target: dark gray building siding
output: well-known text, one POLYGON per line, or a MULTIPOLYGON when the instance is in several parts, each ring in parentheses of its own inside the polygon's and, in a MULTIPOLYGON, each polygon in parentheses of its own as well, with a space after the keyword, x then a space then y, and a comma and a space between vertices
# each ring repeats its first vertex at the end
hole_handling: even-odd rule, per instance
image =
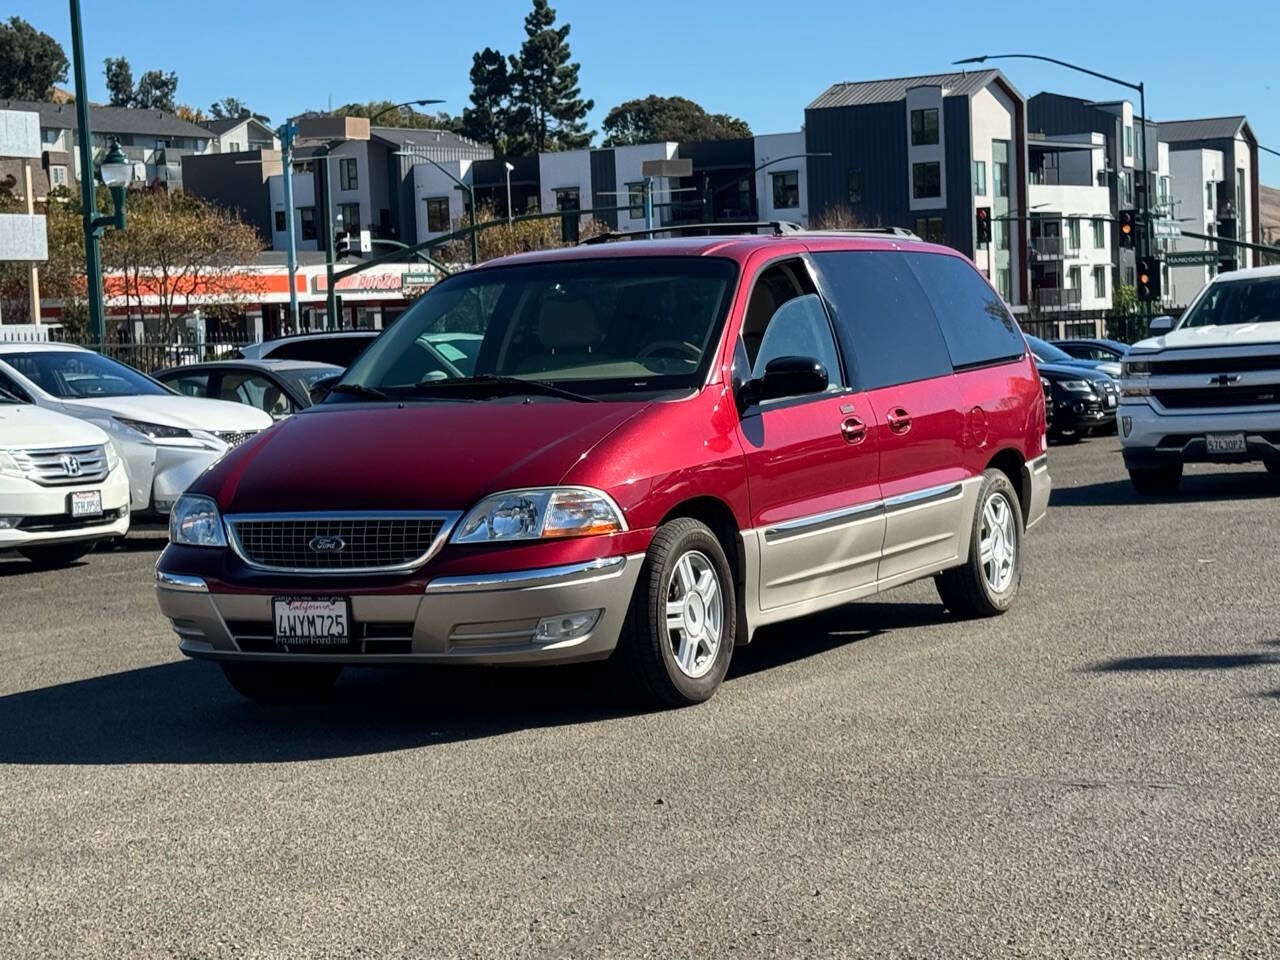
MULTIPOLYGON (((616 162, 615 153, 612 148, 592 150, 590 157, 590 172, 592 201, 595 206, 613 206, 619 202, 614 195, 616 187, 616 162)), ((610 211, 605 213, 597 214, 595 218, 604 222, 616 229, 618 225, 617 211, 610 211)))
POLYGON ((813 224, 828 210, 846 207, 867 225, 912 226, 915 220, 909 208, 906 113, 901 102, 805 110, 805 150, 810 153, 827 153, 831 156, 809 156, 807 160, 809 219, 813 224), (848 196, 850 170, 860 170, 862 186, 861 202, 851 203, 848 196))
POLYGON ((971 131, 970 124, 970 99, 966 96, 952 96, 943 99, 944 156, 946 171, 945 192, 948 200, 944 220, 945 242, 972 259, 974 252, 974 221, 970 212, 973 208, 971 131))

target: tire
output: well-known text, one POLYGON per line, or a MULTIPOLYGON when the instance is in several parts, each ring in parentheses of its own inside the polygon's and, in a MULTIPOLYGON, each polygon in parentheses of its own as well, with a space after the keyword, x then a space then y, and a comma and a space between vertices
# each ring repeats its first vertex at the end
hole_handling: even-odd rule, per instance
POLYGON ((80 559, 94 549, 96 541, 92 540, 34 546, 19 549, 19 553, 40 569, 51 569, 66 566, 80 559))
POLYGON ((1137 493, 1144 496, 1154 496, 1169 495, 1176 492, 1181 482, 1183 467, 1181 463, 1175 463, 1152 468, 1132 469, 1128 471, 1132 486, 1137 493))
POLYGON ((1269 459, 1263 462, 1267 471, 1274 477, 1280 478, 1280 460, 1273 460, 1269 459))
POLYGON ((229 684, 244 697, 255 702, 268 703, 292 702, 318 698, 332 686, 342 669, 341 664, 311 663, 263 663, 223 662, 220 666, 229 684))
POLYGON ((733 574, 720 542, 707 526, 691 518, 680 518, 660 526, 646 554, 616 656, 628 684, 646 703, 677 708, 703 702, 714 694, 726 674, 733 651, 737 607, 733 574))
POLYGON ((1005 613, 1012 605, 1018 592, 1022 573, 1023 517, 1017 493, 1007 476, 999 470, 989 469, 983 475, 971 528, 969 556, 964 564, 941 572, 934 578, 937 590, 945 606, 955 615, 962 618, 992 617, 1005 613))

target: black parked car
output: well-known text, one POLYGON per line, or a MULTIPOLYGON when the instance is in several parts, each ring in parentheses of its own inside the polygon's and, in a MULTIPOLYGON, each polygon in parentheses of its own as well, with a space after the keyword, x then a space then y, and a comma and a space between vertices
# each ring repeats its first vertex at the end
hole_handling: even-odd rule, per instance
POLYGON ((239 402, 257 407, 279 419, 312 405, 311 389, 320 381, 341 376, 344 368, 326 363, 285 360, 227 360, 185 365, 159 371, 153 376, 180 394, 239 402))
POLYGON ((1074 442, 1090 434, 1114 431, 1119 394, 1116 382, 1105 374, 1074 366, 1039 363, 1038 368, 1042 379, 1048 383, 1049 425, 1050 439, 1062 442, 1074 442))
POLYGON ((1119 341, 1103 338, 1082 338, 1080 339, 1058 340, 1047 341, 1052 345, 1077 359, 1101 362, 1121 362, 1130 349, 1128 345, 1119 341))

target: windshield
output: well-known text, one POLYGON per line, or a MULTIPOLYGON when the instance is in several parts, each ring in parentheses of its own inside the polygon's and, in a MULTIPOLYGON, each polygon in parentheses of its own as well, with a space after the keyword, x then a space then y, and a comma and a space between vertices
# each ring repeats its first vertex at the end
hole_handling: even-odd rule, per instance
POLYGON ((1064 362, 1072 362, 1076 359, 1064 351, 1034 336, 1027 335, 1026 339, 1032 352, 1038 360, 1049 363, 1064 362))
MULTIPOLYGON (((397 399, 413 395, 430 395, 433 382, 513 376, 549 385, 566 384, 578 395, 694 388, 704 379, 734 286, 736 265, 719 258, 643 258, 566 260, 463 272, 439 284, 424 296, 360 357, 344 378, 344 385, 377 390, 397 399)), ((338 391, 335 401, 359 399, 359 393, 338 391)))
POLYGON ((49 394, 62 399, 72 399, 140 395, 168 395, 170 391, 137 371, 121 363, 93 352, 67 350, 63 351, 38 351, 4 354, 3 361, 49 394))
POLYGON ((1280 321, 1280 275, 1242 280, 1227 281, 1211 284, 1202 296, 1187 313, 1179 328, 1245 324, 1280 321))

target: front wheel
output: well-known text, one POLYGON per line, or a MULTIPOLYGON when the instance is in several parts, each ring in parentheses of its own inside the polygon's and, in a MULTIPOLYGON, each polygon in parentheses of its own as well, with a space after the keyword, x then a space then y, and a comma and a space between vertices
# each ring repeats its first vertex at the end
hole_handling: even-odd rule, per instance
POLYGON ((984 474, 972 523, 968 559, 963 565, 943 571, 935 577, 936 588, 945 606, 955 615, 968 618, 997 616, 1004 613, 1012 606, 1020 584, 1022 569, 1023 520, 1016 491, 1007 476, 1001 471, 989 469, 984 474))
POLYGON ((630 683, 646 700, 668 706, 685 706, 705 701, 719 688, 729 666, 736 629, 736 600, 733 576, 723 548, 711 530, 696 519, 680 518, 660 526, 646 555, 617 654, 630 683))
POLYGON ((20 549, 19 553, 40 569, 50 569, 66 566, 80 559, 93 550, 96 541, 91 540, 68 543, 33 546, 20 549))
POLYGON ((226 662, 219 664, 227 680, 236 691, 246 698, 257 702, 272 703, 296 701, 316 698, 328 690, 336 680, 342 668, 340 664, 310 663, 261 663, 226 662))
POLYGON ((1145 496, 1156 496, 1174 494, 1177 490, 1181 481, 1183 469, 1181 462, 1152 468, 1132 469, 1128 471, 1132 486, 1138 494, 1145 496))

